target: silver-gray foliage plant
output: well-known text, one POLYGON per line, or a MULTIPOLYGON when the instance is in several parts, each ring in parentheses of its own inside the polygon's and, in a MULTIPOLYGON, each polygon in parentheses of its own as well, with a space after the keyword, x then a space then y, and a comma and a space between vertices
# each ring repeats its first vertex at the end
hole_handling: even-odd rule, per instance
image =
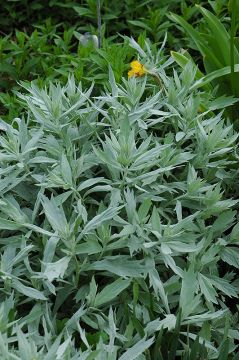
POLYGON ((181 308, 180 335, 182 354, 190 340, 199 335, 199 342, 205 345, 210 359, 217 359, 226 326, 232 352, 235 348, 235 340, 239 338, 238 323, 228 305, 230 298, 238 298, 238 282, 235 274, 239 266, 238 254, 239 230, 236 211, 238 201, 237 178, 237 135, 218 110, 229 104, 226 98, 215 99, 200 88, 195 88, 195 70, 191 63, 179 74, 175 69, 171 77, 162 66, 157 69, 162 80, 161 90, 148 78, 124 80, 123 85, 116 84, 113 73, 109 68, 109 83, 111 90, 106 90, 99 96, 92 96, 93 86, 86 91, 70 76, 66 86, 50 84, 47 89, 41 89, 33 84, 27 88, 27 93, 18 95, 28 108, 28 115, 14 120, 11 125, 1 122, 0 151, 0 227, 1 267, 0 346, 2 359, 45 359, 145 360, 149 358, 149 350, 155 346, 158 333, 164 328, 169 333, 175 329, 178 313, 181 308))

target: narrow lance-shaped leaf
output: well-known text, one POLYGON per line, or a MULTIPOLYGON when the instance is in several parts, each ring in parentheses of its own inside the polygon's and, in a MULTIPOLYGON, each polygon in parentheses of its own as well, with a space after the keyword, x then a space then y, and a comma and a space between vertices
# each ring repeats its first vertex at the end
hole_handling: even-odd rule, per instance
POLYGON ((129 286, 131 282, 131 280, 117 279, 117 280, 110 284, 105 287, 101 292, 96 295, 95 300, 94 306, 98 307, 101 306, 106 303, 111 301, 116 298, 119 294, 129 286))
POLYGON ((118 360, 132 360, 136 359, 139 355, 143 354, 145 350, 149 348, 153 343, 154 341, 154 337, 147 340, 143 339, 141 340, 132 347, 125 352, 118 360))

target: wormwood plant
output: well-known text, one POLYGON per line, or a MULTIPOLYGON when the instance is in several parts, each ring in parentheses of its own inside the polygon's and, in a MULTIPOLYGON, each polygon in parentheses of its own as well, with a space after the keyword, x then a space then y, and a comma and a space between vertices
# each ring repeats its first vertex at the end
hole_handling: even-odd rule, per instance
MULTIPOLYGON (((42 359, 46 360, 65 359, 97 360, 202 359, 237 359, 238 315, 235 299, 239 296, 237 279, 239 230, 236 213, 238 198, 236 164, 238 160, 237 135, 218 109, 231 104, 232 99, 215 97, 195 85, 196 70, 190 62, 180 74, 175 70, 172 78, 167 75, 167 66, 159 62, 154 65, 163 83, 160 89, 151 77, 124 79, 122 85, 118 85, 111 69, 109 69, 109 84, 99 97, 92 96, 93 86, 86 90, 70 76, 66 86, 50 84, 48 88, 42 89, 33 84, 26 87, 27 94, 17 94, 28 110, 25 117, 14 119, 11 124, 1 121, 0 151, 0 249, 1 253, 0 288, 0 346, 2 359, 42 359)), ((152 61, 157 61, 132 40, 131 45, 138 49, 141 62, 145 54, 152 61)))
POLYGON ((20 105, 14 91, 19 90, 19 81, 29 81, 33 80, 39 85, 43 86, 51 81, 58 81, 65 85, 67 81, 69 74, 74 74, 76 81, 81 81, 86 88, 93 80, 95 84, 94 93, 98 90, 97 84, 108 83, 108 63, 110 63, 117 81, 121 81, 122 75, 127 72, 128 64, 133 55, 133 49, 129 47, 127 40, 122 44, 113 43, 111 40, 104 40, 104 49, 96 49, 90 41, 86 44, 81 43, 82 34, 72 27, 62 32, 49 21, 45 21, 47 23, 35 28, 34 32, 29 36, 25 32, 16 31, 15 38, 10 40, 9 36, 0 39, 0 55, 1 59, 0 68, 0 116, 8 122, 18 115, 21 111, 20 105))

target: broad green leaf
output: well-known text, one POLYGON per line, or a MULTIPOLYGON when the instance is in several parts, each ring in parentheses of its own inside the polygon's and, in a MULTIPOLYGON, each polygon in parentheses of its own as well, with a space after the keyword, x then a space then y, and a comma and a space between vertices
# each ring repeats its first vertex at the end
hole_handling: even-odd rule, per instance
POLYGON ((220 278, 212 275, 208 275, 207 277, 214 287, 221 291, 226 295, 230 297, 238 297, 238 293, 239 293, 238 289, 229 283, 229 281, 223 278, 220 278))
POLYGON ((215 221, 213 224, 212 229, 212 231, 221 233, 222 231, 226 231, 233 223, 235 220, 236 211, 228 210, 219 215, 219 216, 215 221))
POLYGON ((194 42, 197 47, 203 56, 204 57, 208 58, 214 64, 214 68, 221 68, 223 65, 219 60, 217 57, 210 48, 208 48, 207 42, 206 42, 204 37, 200 32, 196 30, 182 17, 176 14, 170 14, 170 18, 184 28, 189 36, 194 42))
POLYGON ((156 269, 150 269, 149 274, 149 276, 150 282, 153 287, 156 294, 159 295, 164 305, 167 312, 168 313, 170 313, 169 305, 167 296, 164 289, 163 284, 156 269))
POLYGON ((154 337, 147 340, 143 339, 127 350, 118 360, 127 360, 131 359, 132 360, 136 359, 139 355, 143 354, 146 349, 147 349, 152 345, 154 341, 154 337))
POLYGON ((9 220, 2 218, 0 218, 0 229, 3 230, 18 230, 23 228, 25 227, 21 224, 17 223, 14 221, 9 220))
POLYGON ((109 220, 112 220, 118 213, 120 209, 121 208, 113 208, 113 207, 107 209, 101 213, 97 215, 91 220, 87 223, 83 230, 83 233, 86 234, 90 232, 99 226, 103 223, 109 220))
POLYGON ((94 306, 97 307, 99 307, 103 305, 108 302, 112 301, 114 299, 131 284, 131 280, 117 279, 117 280, 110 284, 105 287, 104 288, 101 292, 96 295, 95 300, 94 306))
POLYGON ((57 232, 62 236, 67 236, 68 232, 68 226, 66 218, 63 209, 58 207, 56 204, 55 199, 52 197, 50 201, 46 196, 42 195, 42 197, 41 201, 47 218, 53 229, 57 232))
MULTIPOLYGON (((204 86, 216 79, 229 74, 231 73, 231 67, 229 66, 222 67, 221 65, 221 68, 218 70, 213 71, 207 75, 206 75, 199 80, 197 81, 191 86, 190 91, 192 91, 199 88, 204 86)), ((239 64, 235 64, 234 69, 235 72, 239 72, 239 64)))
POLYGON ((24 285, 19 281, 15 279, 12 280, 12 285, 14 289, 15 289, 22 294, 28 297, 38 300, 47 300, 43 293, 38 290, 34 288, 29 287, 24 285))
POLYGON ((146 268, 142 263, 142 261, 133 260, 129 260, 127 256, 121 255, 122 256, 117 256, 109 258, 106 258, 102 260, 91 263, 93 264, 88 265, 84 265, 84 270, 90 270, 107 271, 116 275, 124 277, 142 277, 144 273, 145 273, 147 269, 146 268))
POLYGON ((102 177, 95 177, 97 178, 89 179, 88 179, 84 181, 78 186, 77 190, 80 191, 81 191, 96 184, 99 184, 101 182, 105 182, 105 179, 102 177))
POLYGON ((197 274, 194 272, 192 267, 190 267, 189 270, 183 272, 182 283, 182 285, 180 295, 180 299, 179 304, 182 310, 182 317, 183 319, 189 315, 191 315, 190 314, 194 308, 195 304, 195 300, 194 295, 196 291, 197 287, 197 274))
POLYGON ((70 165, 65 154, 63 154, 61 160, 61 168, 62 176, 64 180, 68 185, 72 186, 72 173, 70 165))
POLYGON ((148 323, 145 330, 146 330, 146 332, 150 334, 154 334, 157 331, 161 330, 162 328, 167 329, 170 331, 171 331, 175 328, 176 324, 176 316, 173 314, 167 314, 164 319, 158 318, 148 323))
MULTIPOLYGON (((230 38, 228 33, 220 20, 212 13, 208 10, 201 6, 197 5, 197 6, 203 15, 207 22, 208 27, 209 26, 212 33, 213 37, 214 40, 217 45, 218 50, 222 53, 224 61, 224 64, 229 64, 230 62, 230 53, 229 40, 230 38)), ((236 48, 235 51, 235 55, 237 60, 239 60, 239 54, 236 48)))
POLYGON ((207 300, 208 301, 216 304, 218 303, 216 298, 218 295, 210 282, 206 277, 199 273, 198 276, 198 277, 200 288, 203 294, 207 300))
POLYGON ((45 269, 44 269, 43 273, 47 278, 49 282, 52 282, 54 279, 63 278, 64 274, 67 269, 70 259, 70 257, 64 257, 53 263, 42 263, 45 269))
POLYGON ((95 240, 87 240, 86 242, 82 243, 76 245, 75 250, 75 254, 87 254, 89 255, 98 253, 102 252, 103 249, 101 245, 95 240))
POLYGON ((222 250, 221 255, 222 260, 230 265, 234 266, 235 268, 239 268, 239 249, 236 247, 228 247, 230 246, 226 247, 222 250))
POLYGON ((154 231, 158 231, 156 232, 161 233, 161 224, 159 214, 156 207, 154 205, 152 214, 151 218, 152 230, 154 231))

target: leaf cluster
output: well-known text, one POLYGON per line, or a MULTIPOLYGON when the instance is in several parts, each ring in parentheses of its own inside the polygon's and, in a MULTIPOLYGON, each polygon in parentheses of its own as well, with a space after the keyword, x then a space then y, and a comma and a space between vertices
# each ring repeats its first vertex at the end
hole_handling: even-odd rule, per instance
MULTIPOLYGON (((239 230, 237 222, 238 190, 236 185, 238 153, 237 134, 225 119, 220 109, 230 105, 235 99, 221 97, 216 99, 213 93, 196 85, 197 71, 191 62, 180 73, 176 70, 168 72, 172 60, 155 64, 162 82, 160 90, 152 78, 123 80, 119 85, 111 68, 108 73, 108 84, 102 83, 100 95, 94 93, 93 85, 86 89, 71 75, 64 86, 51 82, 43 88, 34 84, 23 84, 26 91, 17 93, 18 99, 27 110, 23 116, 15 118, 11 123, 1 121, 0 152, 0 250, 1 254, 0 271, 0 324, 1 328, 0 347, 4 359, 110 359, 191 359, 202 354, 208 359, 236 359, 238 334, 238 313, 236 303, 238 296, 238 252, 239 230)), ((153 62, 162 57, 151 51, 150 43, 143 49, 132 39, 131 47, 153 62)))

